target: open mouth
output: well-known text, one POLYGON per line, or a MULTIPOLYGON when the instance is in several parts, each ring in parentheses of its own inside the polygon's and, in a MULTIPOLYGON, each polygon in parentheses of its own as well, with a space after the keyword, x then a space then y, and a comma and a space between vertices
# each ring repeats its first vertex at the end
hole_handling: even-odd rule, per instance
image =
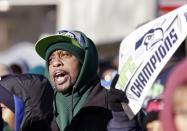
POLYGON ((67 72, 59 70, 57 71, 55 71, 53 78, 54 76, 54 82, 59 85, 60 85, 64 84, 67 80, 69 76, 67 72))

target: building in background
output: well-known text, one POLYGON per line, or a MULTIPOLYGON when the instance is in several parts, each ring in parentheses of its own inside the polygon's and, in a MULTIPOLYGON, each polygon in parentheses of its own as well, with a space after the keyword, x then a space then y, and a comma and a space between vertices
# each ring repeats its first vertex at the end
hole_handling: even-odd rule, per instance
MULTIPOLYGON (((73 29, 80 30, 86 33, 89 37, 93 39, 97 46, 101 60, 109 58, 118 55, 118 51, 119 47, 121 41, 138 26, 146 22, 154 19, 157 15, 157 1, 143 0, 140 1, 134 0, 93 0, 37 0, 39 1, 32 0, 7 0, 9 3, 9 10, 0 12, 0 53, 6 53, 6 50, 15 45, 21 43, 35 43, 38 38, 43 34, 50 34, 55 32, 60 29, 73 29)), ((0 61, 1 62, 5 61, 0 55, 0 61)), ((11 56, 13 57, 17 55, 11 56)))
POLYGON ((119 45, 122 39, 135 29, 139 25, 155 18, 156 16, 157 0, 143 0, 139 1, 135 0, 82 0, 59 0, 60 3, 58 7, 57 29, 61 29, 64 28, 81 30, 87 34, 91 38, 95 41, 100 54, 99 54, 101 59, 109 58, 113 56, 118 54, 119 45))
POLYGON ((187 0, 158 0, 158 13, 157 11, 158 15, 158 16, 162 15, 171 11, 187 3, 187 0))
POLYGON ((52 0, 43 0, 39 0, 39 2, 35 1, 27 0, 26 1, 22 0, 2 0, 0 1, 0 35, 0 50, 2 50, 6 49, 15 44, 22 42, 30 42, 32 43, 36 41, 42 32, 52 33, 56 31, 56 7, 57 3, 53 2, 49 3, 49 1, 54 1, 52 0), (9 2, 9 10, 3 11, 1 10, 1 6, 3 6, 1 3, 2 1, 6 1, 9 2))
POLYGON ((34 44, 43 33, 54 33, 56 30, 56 25, 57 11, 56 13, 57 5, 57 0, 37 0, 39 1, 31 0, 1 0, 0 3, 0 63, 9 64, 10 64, 14 61, 21 58, 27 60, 30 66, 33 66, 44 63, 43 60, 38 57, 35 52, 34 48, 34 44), (8 9, 4 7, 9 6, 8 9))

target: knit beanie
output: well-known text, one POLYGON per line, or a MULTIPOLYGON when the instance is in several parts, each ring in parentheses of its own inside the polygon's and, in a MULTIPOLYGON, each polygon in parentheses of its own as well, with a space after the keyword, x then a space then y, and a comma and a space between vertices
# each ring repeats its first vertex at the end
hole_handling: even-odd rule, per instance
POLYGON ((74 55, 75 56, 77 57, 81 64, 82 62, 83 64, 84 58, 84 50, 80 47, 73 44, 69 42, 59 42, 61 43, 57 43, 50 45, 52 46, 49 46, 46 52, 45 60, 46 60, 48 64, 48 59, 52 52, 54 52, 56 50, 62 50, 67 51, 74 55))
POLYGON ((83 33, 81 33, 77 31, 65 30, 60 30, 62 31, 58 31, 58 33, 53 35, 50 35, 41 39, 38 41, 37 42, 35 46, 36 51, 41 57, 47 61, 48 61, 48 58, 51 54, 53 52, 56 50, 62 50, 67 51, 71 53, 79 59, 80 63, 83 63, 84 59, 85 52, 85 48, 88 48, 84 46, 85 42, 85 40, 82 34, 83 33))

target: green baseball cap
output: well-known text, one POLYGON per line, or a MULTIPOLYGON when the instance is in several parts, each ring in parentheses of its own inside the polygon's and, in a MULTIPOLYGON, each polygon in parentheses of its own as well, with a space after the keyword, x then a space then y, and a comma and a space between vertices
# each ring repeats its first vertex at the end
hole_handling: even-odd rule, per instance
POLYGON ((60 31, 56 34, 50 35, 46 37, 42 38, 36 42, 35 47, 35 49, 37 53, 41 58, 45 59, 45 56, 48 48, 52 45, 56 43, 62 43, 60 42, 64 43, 63 42, 72 44, 72 45, 77 47, 81 49, 83 48, 84 41, 83 37, 80 32, 76 31, 60 30, 62 31, 60 31))

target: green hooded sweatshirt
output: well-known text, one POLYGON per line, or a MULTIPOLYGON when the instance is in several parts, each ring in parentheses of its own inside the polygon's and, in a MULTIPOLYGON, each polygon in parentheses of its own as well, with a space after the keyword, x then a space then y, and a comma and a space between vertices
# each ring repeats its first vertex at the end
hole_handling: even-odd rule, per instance
POLYGON ((99 80, 98 73, 97 75, 98 65, 98 54, 95 46, 93 42, 86 36, 81 32, 77 31, 72 31, 78 33, 82 38, 82 42, 79 47, 73 44, 68 43, 72 47, 66 47, 68 42, 55 41, 57 42, 47 49, 46 57, 46 61, 48 61, 48 58, 50 54, 51 53, 55 50, 60 49, 68 51, 77 57, 80 61, 82 65, 77 79, 73 87, 73 91, 66 93, 68 94, 63 94, 60 92, 55 91, 54 106, 56 118, 57 125, 58 125, 61 131, 64 131, 67 126, 70 125, 71 121, 73 118, 79 111, 83 106, 87 98, 91 92, 93 88, 99 80), (79 51, 80 47, 83 52, 79 51))

